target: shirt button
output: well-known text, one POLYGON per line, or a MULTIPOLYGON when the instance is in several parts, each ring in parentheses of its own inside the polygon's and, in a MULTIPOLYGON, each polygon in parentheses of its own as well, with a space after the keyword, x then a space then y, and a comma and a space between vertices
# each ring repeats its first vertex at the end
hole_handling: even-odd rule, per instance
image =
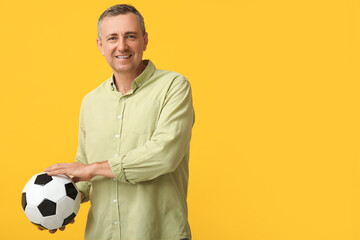
POLYGON ((115 136, 116 138, 120 138, 118 137, 121 135, 117 134, 115 136))
POLYGON ((115 181, 117 181, 117 179, 115 178, 112 179, 115 181))
POLYGON ((116 117, 118 117, 119 120, 122 116, 122 114, 120 114, 116 117))
POLYGON ((113 203, 116 203, 117 201, 117 199, 113 199, 113 203))
POLYGON ((114 157, 118 157, 118 154, 114 154, 114 157))
POLYGON ((120 223, 118 221, 114 221, 114 225, 118 225, 120 223))

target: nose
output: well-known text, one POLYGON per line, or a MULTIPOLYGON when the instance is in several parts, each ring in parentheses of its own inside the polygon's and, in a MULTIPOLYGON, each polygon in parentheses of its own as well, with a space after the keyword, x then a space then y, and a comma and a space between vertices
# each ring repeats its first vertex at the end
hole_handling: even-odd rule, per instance
POLYGON ((119 38, 119 40, 117 48, 119 52, 123 52, 127 50, 128 48, 126 41, 124 37, 120 37, 122 38, 119 38))

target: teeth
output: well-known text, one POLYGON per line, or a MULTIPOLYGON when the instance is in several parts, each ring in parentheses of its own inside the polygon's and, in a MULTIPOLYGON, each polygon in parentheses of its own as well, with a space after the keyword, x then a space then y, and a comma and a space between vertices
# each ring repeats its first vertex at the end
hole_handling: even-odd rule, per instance
POLYGON ((129 55, 125 56, 116 56, 116 58, 122 59, 129 58, 131 56, 129 55))

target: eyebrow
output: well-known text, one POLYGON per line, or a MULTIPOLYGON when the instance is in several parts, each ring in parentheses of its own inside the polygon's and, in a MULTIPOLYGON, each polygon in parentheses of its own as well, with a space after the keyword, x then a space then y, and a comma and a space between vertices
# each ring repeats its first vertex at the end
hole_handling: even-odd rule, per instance
POLYGON ((136 35, 139 33, 137 32, 126 32, 125 35, 133 34, 136 35))
MULTIPOLYGON (((134 32, 130 31, 129 32, 125 32, 125 35, 133 34, 136 35, 138 34, 138 32, 134 32)), ((116 33, 111 33, 107 35, 106 38, 110 37, 111 36, 118 36, 118 34, 116 33)))

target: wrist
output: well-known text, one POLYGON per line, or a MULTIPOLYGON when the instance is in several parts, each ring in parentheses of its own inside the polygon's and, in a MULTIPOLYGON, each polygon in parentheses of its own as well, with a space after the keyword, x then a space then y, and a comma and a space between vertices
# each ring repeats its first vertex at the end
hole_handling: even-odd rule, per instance
POLYGON ((99 165, 97 162, 95 163, 88 164, 89 168, 89 174, 91 177, 91 179, 96 176, 99 175, 98 171, 99 167, 97 166, 99 165))
POLYGON ((114 176, 113 172, 112 172, 109 164, 108 161, 103 161, 105 162, 98 162, 90 164, 89 163, 90 173, 92 177, 98 176, 101 176, 113 178, 114 176))

